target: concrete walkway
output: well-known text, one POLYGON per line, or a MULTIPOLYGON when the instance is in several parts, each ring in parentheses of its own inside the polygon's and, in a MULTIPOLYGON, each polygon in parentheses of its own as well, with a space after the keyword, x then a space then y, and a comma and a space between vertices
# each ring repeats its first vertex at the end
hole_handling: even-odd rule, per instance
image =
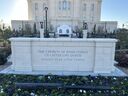
POLYGON ((124 72, 124 73, 128 75, 128 68, 117 66, 116 65, 117 68, 124 72))
MULTIPOLYGON (((115 71, 114 71, 111 73, 104 73, 98 74, 90 72, 63 72, 63 73, 51 71, 51 73, 49 70, 49 74, 50 73, 61 75, 67 75, 72 74, 72 75, 77 73, 79 75, 85 76, 89 75, 96 76, 100 75, 105 76, 128 76, 128 69, 122 67, 116 66, 115 67, 115 71)), ((38 71, 34 72, 35 71, 31 72, 26 72, 28 73, 24 72, 18 72, 11 70, 11 66, 12 64, 13 63, 9 62, 5 64, 0 66, 0 73, 3 74, 20 74, 35 75, 48 75, 48 72, 44 71, 40 71, 42 72, 38 71)))
POLYGON ((12 63, 10 62, 5 63, 4 65, 0 65, 0 71, 1 71, 12 65, 12 63))
POLYGON ((14 71, 10 68, 12 67, 10 66, 5 69, 1 71, 0 72, 2 74, 18 74, 33 75, 46 75, 50 74, 55 75, 71 75, 86 76, 90 75, 93 76, 99 76, 97 75, 106 76, 119 76, 119 77, 123 76, 127 76, 127 74, 126 74, 117 68, 114 69, 116 70, 110 73, 102 73, 98 74, 100 73, 86 72, 88 71, 84 72, 67 72, 69 71, 62 72, 58 71, 60 72, 52 71, 38 71, 26 72, 18 71, 14 71))

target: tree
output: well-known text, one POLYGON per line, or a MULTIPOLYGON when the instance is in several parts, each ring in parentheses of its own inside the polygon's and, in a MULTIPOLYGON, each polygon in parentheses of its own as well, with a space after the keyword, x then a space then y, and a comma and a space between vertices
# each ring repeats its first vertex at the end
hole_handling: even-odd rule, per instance
POLYGON ((5 28, 5 24, 3 22, 3 31, 5 28))
POLYGON ((118 29, 116 33, 116 37, 119 41, 117 43, 117 49, 128 49, 128 42, 127 44, 128 40, 128 30, 126 29, 118 29))
POLYGON ((6 63, 7 61, 7 59, 6 54, 4 50, 0 50, 0 65, 2 65, 6 63))
POLYGON ((103 27, 102 26, 98 26, 98 31, 96 32, 101 33, 105 32, 103 31, 103 27))
POLYGON ((93 29, 93 33, 96 33, 96 24, 95 24, 93 29))
POLYGON ((34 32, 32 33, 36 34, 37 33, 36 24, 37 23, 34 23, 33 28, 34 32))
POLYGON ((0 37, 1 39, 3 35, 3 31, 0 27, 0 37))
POLYGON ((80 28, 77 26, 75 26, 75 30, 77 37, 82 38, 83 37, 83 33, 82 28, 80 28))
POLYGON ((124 26, 126 25, 122 24, 122 28, 124 28, 124 26))
POLYGON ((115 58, 118 63, 119 66, 123 67, 127 67, 128 69, 128 56, 127 52, 123 51, 118 51, 120 52, 116 52, 116 54, 115 58))
POLYGON ((23 32, 23 36, 28 36, 26 37, 32 36, 32 32, 31 25, 29 24, 25 24, 25 30, 23 32))
POLYGON ((2 29, 0 27, 0 32, 2 32, 2 29))
POLYGON ((12 35, 12 32, 10 27, 7 28, 3 30, 0 28, 0 38, 5 40, 9 39, 12 35))
POLYGON ((53 25, 50 24, 49 31, 52 32, 54 31, 54 29, 53 25))
POLYGON ((9 27, 7 28, 3 31, 3 39, 6 40, 10 38, 12 34, 11 28, 9 27))

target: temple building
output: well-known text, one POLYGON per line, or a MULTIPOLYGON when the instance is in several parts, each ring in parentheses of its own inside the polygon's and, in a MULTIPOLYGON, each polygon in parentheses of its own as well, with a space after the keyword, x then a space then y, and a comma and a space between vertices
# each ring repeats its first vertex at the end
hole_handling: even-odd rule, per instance
POLYGON ((94 29, 98 31, 100 30, 103 32, 112 32, 117 29, 117 21, 101 21, 101 10, 102 0, 27 0, 28 2, 28 20, 12 20, 12 29, 15 30, 19 31, 23 29, 24 31, 27 25, 28 26, 33 30, 34 26, 37 29, 35 30, 40 31, 41 26, 45 29, 47 25, 48 29, 49 30, 53 32, 57 32, 57 29, 60 27, 65 25, 66 26, 70 27, 72 31, 81 30, 83 27, 83 22, 87 24, 88 26, 88 32, 93 32, 94 30, 94 29), (47 10, 44 9, 48 8, 47 9, 47 10), (47 20, 47 24, 46 23, 47 20))

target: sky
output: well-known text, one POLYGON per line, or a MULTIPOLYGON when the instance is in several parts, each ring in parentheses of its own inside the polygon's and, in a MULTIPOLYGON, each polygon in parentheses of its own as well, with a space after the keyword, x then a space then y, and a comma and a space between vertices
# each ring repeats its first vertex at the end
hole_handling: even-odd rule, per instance
MULTIPOLYGON (((102 4, 101 19, 103 21, 118 21, 119 26, 117 27, 121 27, 123 25, 121 24, 125 24, 127 23, 128 25, 128 5, 127 7, 128 3, 128 0, 102 0, 102 4)), ((3 22, 8 23, 10 24, 11 22, 11 20, 27 20, 28 16, 27 15, 27 0, 0 0, 0 20, 3 20, 3 22)))
POLYGON ((127 23, 128 25, 128 0, 103 0, 102 5, 101 20, 106 21, 104 20, 109 21, 118 21, 118 23, 120 26, 121 28, 122 24, 126 24, 127 23))
POLYGON ((28 12, 27 8, 28 10, 27 5, 27 0, 0 0, 0 20, 4 20, 2 21, 6 23, 11 23, 11 20, 27 20, 28 16, 28 14, 27 10, 28 12))

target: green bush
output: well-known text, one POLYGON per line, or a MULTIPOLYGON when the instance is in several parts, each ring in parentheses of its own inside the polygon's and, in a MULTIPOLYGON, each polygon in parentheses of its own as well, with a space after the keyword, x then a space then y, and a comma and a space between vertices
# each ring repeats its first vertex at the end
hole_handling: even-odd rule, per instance
POLYGON ((0 96, 36 96, 32 94, 36 94, 38 96, 128 96, 128 89, 127 91, 128 85, 128 77, 124 77, 106 76, 65 76, 49 75, 43 76, 45 75, 10 75, 0 74, 0 92, 1 92, 0 96), (95 86, 110 86, 111 90, 96 90, 76 89, 67 89, 57 88, 49 89, 47 88, 31 89, 26 88, 28 89, 17 88, 15 85, 16 82, 21 83, 56 83, 54 82, 58 83, 60 82, 64 84, 64 86, 66 85, 70 85, 73 87, 74 85, 78 86, 80 85, 97 87, 95 86))
POLYGON ((2 65, 6 63, 7 61, 7 59, 5 55, 4 54, 0 54, 0 65, 2 65))
POLYGON ((119 66, 123 67, 128 68, 128 51, 117 51, 115 56, 115 60, 118 62, 118 66, 119 66))
POLYGON ((2 65, 6 63, 7 62, 7 58, 11 53, 11 49, 9 48, 4 48, 0 49, 0 65, 2 65))

